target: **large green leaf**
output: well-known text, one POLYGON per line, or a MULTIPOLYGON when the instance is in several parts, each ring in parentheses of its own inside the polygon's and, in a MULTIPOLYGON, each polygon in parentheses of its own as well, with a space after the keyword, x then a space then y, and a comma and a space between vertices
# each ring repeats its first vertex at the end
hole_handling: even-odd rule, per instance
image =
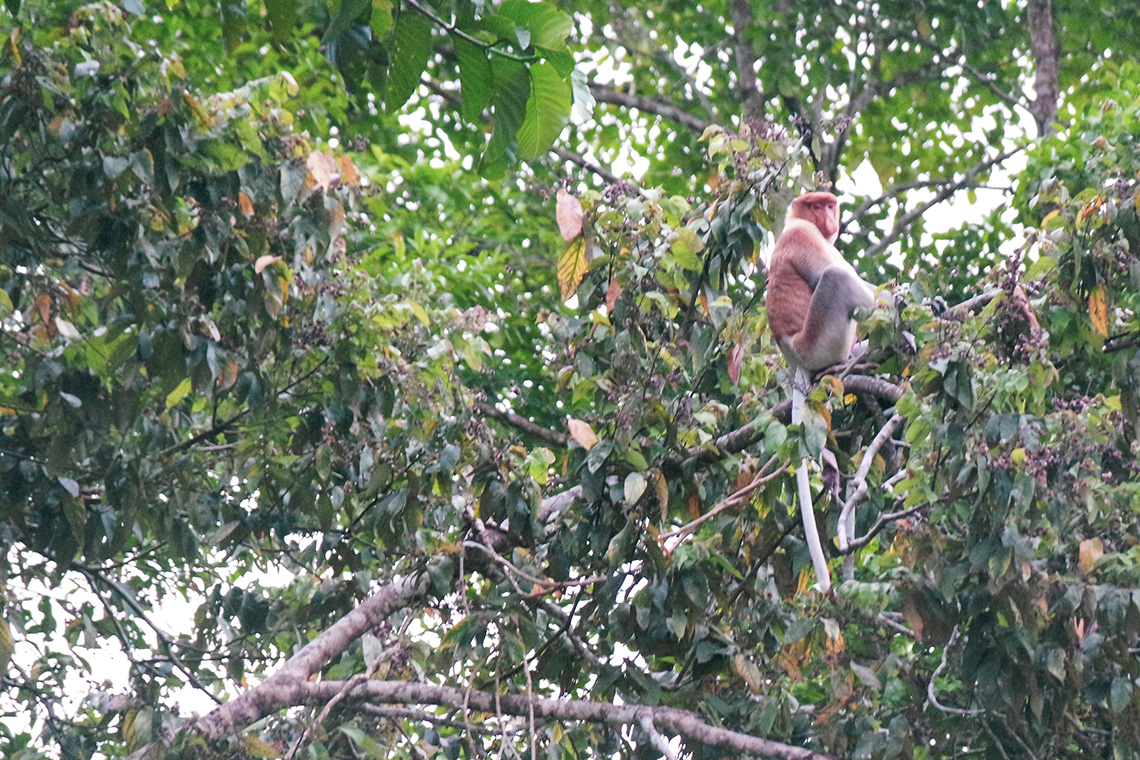
POLYGON ((518 144, 516 136, 527 114, 527 105, 530 94, 530 75, 526 66, 520 62, 501 57, 491 59, 494 87, 493 98, 494 116, 492 133, 480 162, 480 173, 487 178, 498 178, 503 176, 507 166, 513 159, 518 144))
POLYGON ((493 84, 493 76, 491 64, 483 48, 462 38, 455 38, 454 43, 459 66, 462 100, 462 114, 464 119, 471 122, 477 121, 490 104, 493 84))
POLYGON ((431 48, 431 21, 418 13, 406 10, 398 16, 395 24, 388 78, 388 88, 385 99, 385 105, 388 112, 393 112, 404 105, 418 86, 430 56, 431 48))
POLYGON ((553 64, 544 62, 530 66, 531 92, 526 104, 526 117, 518 133, 518 141, 521 158, 532 160, 548 151, 568 121, 572 101, 570 83, 561 77, 553 64))

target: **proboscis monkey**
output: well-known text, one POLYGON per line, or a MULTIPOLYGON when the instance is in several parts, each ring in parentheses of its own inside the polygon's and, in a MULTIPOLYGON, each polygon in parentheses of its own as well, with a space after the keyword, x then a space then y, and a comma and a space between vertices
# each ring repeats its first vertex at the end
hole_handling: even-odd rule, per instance
MULTIPOLYGON (((809 372, 843 362, 848 358, 855 343, 857 308, 869 309, 874 305, 873 288, 861 278, 833 245, 839 230, 838 198, 827 192, 809 192, 795 199, 789 209, 785 226, 770 257, 766 295, 767 315, 774 339, 788 360, 796 369, 792 395, 792 423, 802 424, 805 393, 810 381, 809 372)), ((805 534, 820 589, 826 593, 830 588, 830 576, 815 523, 805 457, 796 473, 801 511, 805 534)))

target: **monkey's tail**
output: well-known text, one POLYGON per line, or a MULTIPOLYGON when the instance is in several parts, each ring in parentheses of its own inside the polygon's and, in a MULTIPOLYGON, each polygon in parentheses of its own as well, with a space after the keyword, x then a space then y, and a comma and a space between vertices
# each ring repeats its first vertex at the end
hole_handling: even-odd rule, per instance
MULTIPOLYGON (((826 593, 830 590, 831 582, 829 570, 820 539, 811 498, 807 458, 804 457, 796 473, 797 487, 805 536, 820 591, 826 593)), ((797 366, 792 386, 792 407, 791 411, 792 423, 798 425, 802 424, 805 401, 805 389, 809 387, 810 377, 806 369, 797 366)))

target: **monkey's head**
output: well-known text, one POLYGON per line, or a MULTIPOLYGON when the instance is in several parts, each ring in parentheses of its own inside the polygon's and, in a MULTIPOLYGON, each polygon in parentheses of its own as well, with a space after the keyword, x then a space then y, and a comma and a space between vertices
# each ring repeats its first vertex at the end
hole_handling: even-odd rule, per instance
POLYGON ((789 209, 789 218, 801 219, 815 224, 819 231, 829 242, 834 243, 838 236, 839 226, 838 199, 832 194, 828 192, 810 192, 802 195, 795 199, 789 209))

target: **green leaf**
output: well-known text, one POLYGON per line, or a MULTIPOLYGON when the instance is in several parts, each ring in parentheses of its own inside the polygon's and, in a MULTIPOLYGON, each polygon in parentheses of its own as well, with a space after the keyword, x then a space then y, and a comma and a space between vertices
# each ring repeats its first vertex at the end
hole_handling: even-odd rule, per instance
POLYGON ((826 443, 828 428, 827 420, 821 415, 809 404, 805 404, 801 426, 801 432, 807 456, 812 458, 817 457, 826 443))
POLYGON ((189 394, 192 389, 192 382, 190 378, 186 378, 181 381, 177 387, 166 396, 166 410, 168 411, 173 407, 179 403, 189 394))
POLYGON ((227 49, 232 52, 241 43, 247 32, 247 10, 243 0, 221 0, 220 5, 222 36, 227 49))
POLYGON ((419 85, 431 53, 431 21, 418 13, 407 11, 401 13, 395 23, 393 44, 388 76, 388 89, 385 100, 385 107, 389 113, 396 111, 406 103, 419 85))
POLYGON ((624 484, 624 494, 625 500, 628 505, 634 505, 640 498, 647 486, 647 480, 643 474, 639 472, 632 472, 627 475, 624 484))
POLYGON ((265 0, 266 17, 275 40, 279 43, 283 42, 291 38, 296 27, 296 14, 297 0, 265 0))
POLYGON ((1125 677, 1118 676, 1113 679, 1110 691, 1110 706, 1113 711, 1118 714, 1124 711, 1128 706, 1131 701, 1133 689, 1131 681, 1125 677))
POLYGON ((573 31, 573 22, 570 16, 553 6, 546 3, 537 3, 526 0, 507 0, 500 8, 500 13, 510 18, 518 25, 526 28, 530 45, 548 51, 563 51, 567 49, 566 40, 573 31))
POLYGON ((614 446, 614 441, 611 439, 605 439, 600 441, 591 448, 587 456, 587 467, 590 473, 595 473, 602 466, 612 451, 614 446))
POLYGON ((551 64, 544 62, 530 66, 531 92, 527 102, 525 119, 517 134, 521 158, 533 161, 548 151, 568 121, 572 99, 570 83, 563 79, 551 64))
POLYGON ((494 85, 493 102, 495 110, 492 133, 480 162, 480 175, 490 179, 501 178, 504 174, 508 163, 513 161, 517 144, 516 135, 526 115, 528 99, 530 94, 530 75, 525 65, 516 61, 495 56, 491 61, 494 85))
POLYGON ((465 120, 476 123, 490 104, 493 79, 491 64, 483 48, 462 38, 456 38, 454 42, 459 68, 462 99, 462 115, 465 120))
POLYGON ((363 23, 370 24, 372 0, 342 0, 332 16, 321 40, 322 44, 328 45, 337 41, 351 27, 363 23))
POLYGON ((394 26, 394 18, 393 14, 394 6, 393 0, 372 0, 371 28, 373 33, 377 39, 383 39, 394 26))

